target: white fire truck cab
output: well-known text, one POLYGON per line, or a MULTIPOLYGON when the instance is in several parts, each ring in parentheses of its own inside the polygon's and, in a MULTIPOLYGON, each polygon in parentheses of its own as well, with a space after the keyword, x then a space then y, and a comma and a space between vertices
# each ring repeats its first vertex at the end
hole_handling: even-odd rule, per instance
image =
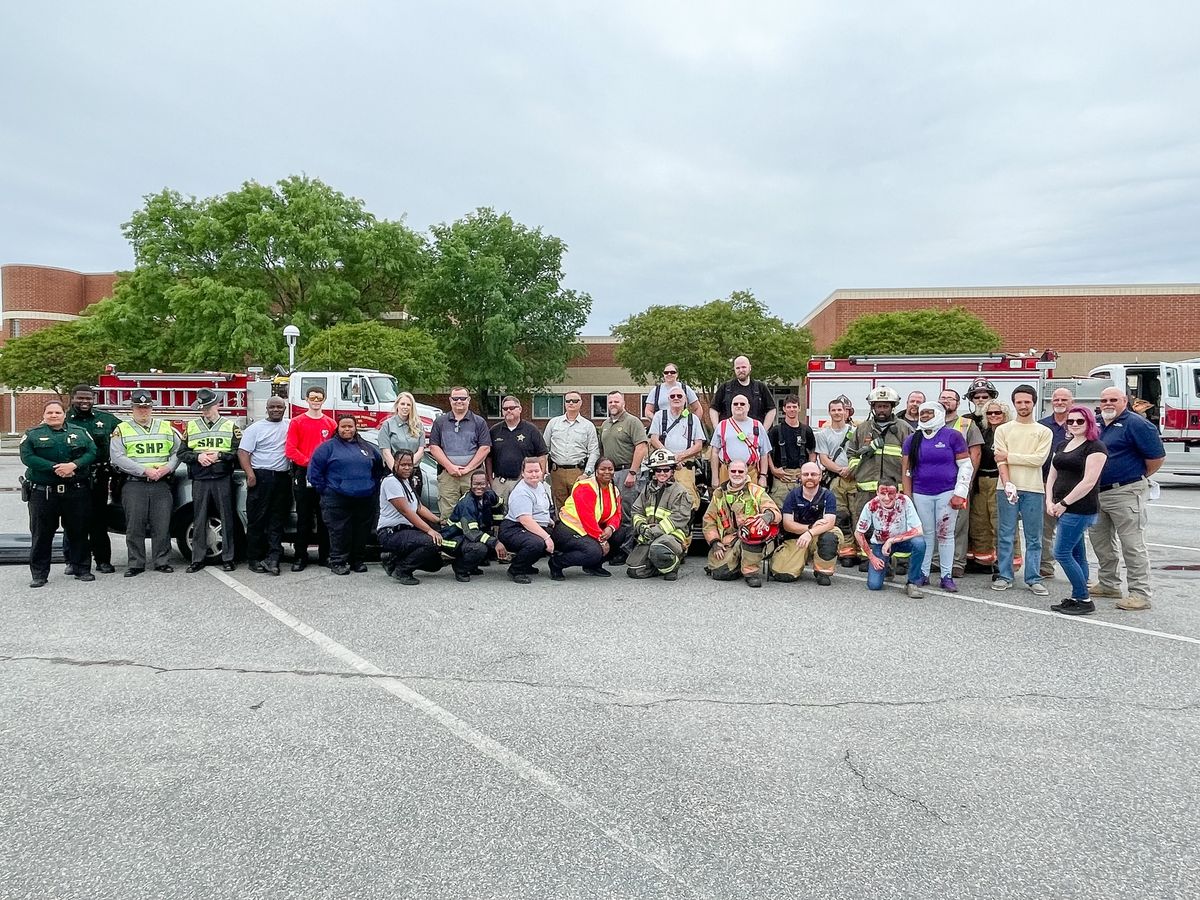
POLYGON ((1043 353, 1015 354, 957 355, 861 356, 842 359, 815 355, 810 359, 806 380, 807 414, 809 424, 815 429, 828 423, 828 402, 843 394, 850 399, 855 409, 854 421, 861 421, 868 412, 865 396, 875 387, 885 385, 897 391, 902 399, 897 415, 902 414, 906 397, 913 391, 922 391, 928 400, 936 401, 943 390, 951 387, 961 395, 960 414, 971 413, 973 404, 965 397, 969 386, 976 378, 985 377, 995 385, 1002 400, 1007 400, 1013 388, 1021 384, 1031 384, 1038 389, 1039 402, 1048 403, 1048 395, 1053 389, 1050 384, 1057 356, 1052 350, 1043 353))
POLYGON ((1147 419, 1158 426, 1163 440, 1193 446, 1200 446, 1200 357, 1174 362, 1120 363, 1106 364, 1092 369, 1089 374, 1091 378, 1111 380, 1114 385, 1124 390, 1135 402, 1139 400, 1148 405, 1144 411, 1147 419))

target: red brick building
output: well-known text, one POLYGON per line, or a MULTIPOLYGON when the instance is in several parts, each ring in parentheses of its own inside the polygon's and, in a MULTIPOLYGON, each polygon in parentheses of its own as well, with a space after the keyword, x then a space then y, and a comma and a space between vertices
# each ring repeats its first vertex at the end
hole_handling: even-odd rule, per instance
POLYGON ((831 345, 856 318, 866 314, 959 306, 976 315, 1001 335, 1006 352, 1053 349, 1059 352, 1058 375, 1081 375, 1102 362, 1186 358, 1200 355, 1200 284, 1166 284, 1162 285, 1053 286, 859 290, 842 288, 833 292, 801 322, 812 330, 817 352, 831 345))

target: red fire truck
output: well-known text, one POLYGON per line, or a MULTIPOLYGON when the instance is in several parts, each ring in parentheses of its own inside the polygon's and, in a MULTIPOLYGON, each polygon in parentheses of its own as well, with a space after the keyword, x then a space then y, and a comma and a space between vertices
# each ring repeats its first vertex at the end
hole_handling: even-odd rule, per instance
POLYGON ((910 391, 922 391, 928 400, 936 400, 943 389, 952 388, 964 397, 959 408, 962 415, 971 412, 971 404, 965 396, 970 383, 981 376, 993 382, 1004 400, 1018 384, 1029 383, 1038 388, 1039 399, 1046 403, 1056 384, 1052 376, 1057 356, 1051 349, 1043 353, 970 355, 861 356, 844 359, 816 356, 810 358, 806 382, 807 410, 808 421, 815 429, 828 423, 827 404, 837 396, 846 395, 856 408, 855 420, 860 421, 868 409, 865 398, 874 387, 885 385, 897 391, 903 402, 897 414, 903 413, 903 403, 910 391))
MULTIPOLYGON (((181 432, 187 420, 197 415, 196 392, 202 388, 214 390, 224 397, 220 412, 243 425, 265 416, 265 402, 273 393, 289 401, 289 415, 303 414, 307 409, 305 398, 310 388, 321 387, 326 395, 325 412, 334 417, 343 412, 352 412, 363 435, 373 441, 379 426, 391 413, 398 393, 394 377, 369 369, 351 369, 344 371, 299 371, 277 378, 263 377, 262 369, 252 369, 245 373, 206 372, 173 374, 154 371, 147 373, 120 373, 111 367, 99 380, 96 405, 117 414, 128 413, 132 391, 139 388, 149 390, 155 399, 155 414, 170 419, 181 432)), ((427 432, 440 409, 419 404, 418 411, 427 432)))

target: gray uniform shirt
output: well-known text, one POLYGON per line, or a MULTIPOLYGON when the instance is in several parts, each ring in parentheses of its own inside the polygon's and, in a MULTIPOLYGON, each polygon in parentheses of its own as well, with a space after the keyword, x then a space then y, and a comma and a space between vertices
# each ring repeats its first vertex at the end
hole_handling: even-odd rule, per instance
POLYGON ((445 455, 453 464, 461 466, 470 463, 478 449, 483 446, 491 447, 491 434, 485 420, 473 412, 469 412, 462 420, 455 420, 452 414, 448 413, 439 416, 432 425, 430 436, 430 446, 440 447, 445 455))
POLYGON ((840 431, 836 431, 830 425, 819 430, 816 434, 816 453, 826 455, 835 465, 844 466, 848 464, 847 448, 853 440, 852 426, 848 424, 840 431), (842 444, 847 435, 851 436, 850 440, 846 441, 844 447, 842 444))
POLYGON ((543 482, 531 488, 523 479, 511 492, 506 503, 508 510, 506 519, 519 523, 519 517, 523 515, 531 515, 536 523, 547 528, 551 523, 552 498, 549 487, 543 482))
POLYGON ((557 466, 570 466, 581 465, 590 474, 594 469, 600 454, 598 433, 593 423, 581 416, 570 422, 564 414, 549 421, 543 435, 550 461, 557 466))

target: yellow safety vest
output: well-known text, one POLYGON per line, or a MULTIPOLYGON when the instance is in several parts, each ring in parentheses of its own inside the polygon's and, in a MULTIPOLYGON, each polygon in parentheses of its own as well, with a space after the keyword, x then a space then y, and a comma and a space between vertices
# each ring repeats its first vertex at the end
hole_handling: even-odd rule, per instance
MULTIPOLYGON (((580 520, 574 499, 574 488, 563 505, 559 513, 559 520, 570 529, 581 535, 586 535, 586 530, 580 520)), ((577 486, 581 484, 588 485, 596 492, 595 519, 599 523, 603 510, 603 493, 594 476, 583 478, 576 482, 577 486)), ((621 501, 619 493, 614 485, 610 484, 607 489, 609 495, 611 507, 614 514, 621 510, 621 501)))
POLYGON ((131 461, 146 467, 166 465, 170 457, 174 446, 174 436, 173 429, 169 422, 162 420, 153 420, 148 428, 144 428, 131 421, 123 421, 118 426, 115 433, 121 436, 126 455, 131 461))
POLYGON ((188 445, 191 450, 207 452, 211 451, 231 453, 233 449, 233 438, 236 427, 232 421, 222 416, 210 429, 202 419, 194 419, 189 421, 187 427, 187 435, 188 445))

